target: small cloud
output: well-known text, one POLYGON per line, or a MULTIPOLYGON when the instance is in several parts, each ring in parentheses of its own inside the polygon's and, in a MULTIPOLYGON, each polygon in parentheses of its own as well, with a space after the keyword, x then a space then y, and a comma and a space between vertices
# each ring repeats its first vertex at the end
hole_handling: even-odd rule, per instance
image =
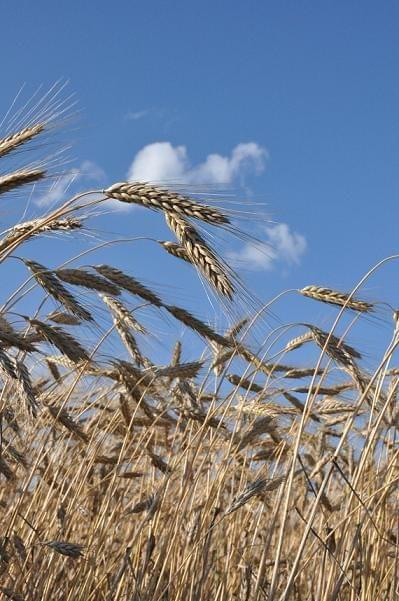
POLYGON ((146 110, 134 111, 130 111, 125 115, 125 119, 128 120, 135 120, 133 121, 139 120, 145 117, 150 113, 150 109, 144 109, 146 110))
POLYGON ((234 148, 229 156, 225 156, 215 153, 209 154, 203 162, 193 166, 190 163, 186 147, 182 145, 173 147, 170 142, 156 142, 146 146, 137 153, 132 162, 128 172, 128 179, 132 181, 144 181, 163 182, 168 180, 176 183, 213 184, 228 184, 250 171, 260 174, 264 169, 268 155, 266 150, 255 142, 241 143, 234 148))
POLYGON ((290 227, 286 223, 282 223, 267 227, 266 230, 268 237, 268 241, 273 248, 276 249, 277 256, 282 260, 291 265, 298 265, 307 247, 307 243, 305 237, 298 233, 290 231, 290 227))
POLYGON ((285 264, 290 266, 295 265, 299 265, 302 257, 306 250, 307 246, 306 238, 303 235, 296 232, 292 232, 287 224, 283 223, 263 228, 267 237, 264 241, 248 243, 239 251, 229 253, 229 258, 241 266, 253 271, 270 271, 279 263, 285 264))
POLYGON ((106 177, 105 171, 94 162, 89 160, 84 160, 80 167, 77 171, 79 177, 86 179, 84 180, 89 180, 93 182, 102 183, 105 181, 106 177))
POLYGON ((95 163, 89 160, 85 160, 81 164, 79 168, 72 169, 68 173, 57 178, 47 192, 35 201, 35 204, 40 207, 47 207, 61 201, 65 197, 69 190, 75 186, 78 181, 84 181, 88 184, 100 184, 105 181, 106 176, 105 172, 95 163))

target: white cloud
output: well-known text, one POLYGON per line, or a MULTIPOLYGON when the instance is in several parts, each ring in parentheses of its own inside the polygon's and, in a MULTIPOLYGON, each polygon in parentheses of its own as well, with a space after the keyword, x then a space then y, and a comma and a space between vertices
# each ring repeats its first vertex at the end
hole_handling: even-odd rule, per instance
POLYGON ((43 207, 47 207, 61 201, 67 194, 70 189, 75 185, 77 181, 83 180, 88 184, 100 184, 104 181, 106 176, 104 171, 95 163, 89 160, 85 160, 81 164, 79 168, 75 168, 71 170, 66 174, 59 177, 55 180, 49 190, 43 195, 35 201, 38 206, 43 207))
POLYGON ((130 120, 135 120, 133 121, 139 120, 143 118, 149 114, 151 112, 147 109, 143 110, 137 111, 130 111, 125 115, 125 119, 130 120))
POLYGON ((174 147, 170 142, 156 142, 146 146, 137 153, 132 162, 128 172, 128 179, 132 181, 141 181, 164 182, 171 181, 175 183, 214 184, 228 184, 237 178, 243 176, 246 171, 263 172, 268 154, 266 150, 254 142, 238 144, 232 151, 230 156, 224 156, 216 153, 208 155, 204 162, 191 166, 188 156, 187 149, 184 145, 174 147))
POLYGON ((291 231, 289 226, 284 223, 264 227, 266 238, 258 243, 247 243, 241 250, 229 253, 229 258, 242 267, 255 271, 266 270, 264 271, 272 270, 279 263, 290 265, 298 265, 307 247, 307 243, 304 236, 296 232, 291 231))

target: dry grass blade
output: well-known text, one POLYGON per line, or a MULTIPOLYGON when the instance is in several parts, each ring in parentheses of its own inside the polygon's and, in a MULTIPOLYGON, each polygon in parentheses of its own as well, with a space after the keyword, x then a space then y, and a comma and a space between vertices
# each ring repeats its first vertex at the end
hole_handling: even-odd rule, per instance
POLYGON ((90 313, 80 305, 68 290, 61 284, 52 271, 35 261, 24 259, 24 262, 31 271, 39 285, 45 289, 53 298, 59 302, 69 311, 74 315, 83 320, 92 321, 92 317, 90 313))
POLYGON ((137 280, 131 276, 129 276, 120 270, 108 265, 98 265, 94 267, 100 274, 120 287, 158 307, 164 306, 162 302, 158 296, 137 280))
POLYGON ((120 289, 114 284, 113 284, 106 279, 97 275, 91 273, 83 269, 58 269, 54 271, 58 278, 67 283, 70 284, 96 290, 100 292, 117 296, 120 295, 120 289))
POLYGON ((327 288, 311 285, 303 288, 299 291, 302 295, 322 302, 348 308, 357 311, 365 313, 369 312, 373 310, 373 304, 353 298, 350 298, 349 294, 327 288))
POLYGON ((39 169, 22 169, 6 175, 0 176, 0 195, 15 189, 22 186, 36 182, 44 178, 46 174, 45 170, 39 169))
POLYGON ((37 123, 37 124, 24 128, 14 133, 0 139, 0 157, 3 157, 22 145, 28 142, 45 130, 45 123, 37 123))
POLYGON ((227 269, 216 255, 210 248, 194 227, 185 219, 175 213, 165 212, 166 223, 175 234, 186 251, 189 259, 199 269, 218 292, 231 300, 234 294, 234 287, 227 274, 227 269))
POLYGON ((103 192, 108 198, 112 198, 122 202, 138 204, 147 208, 159 210, 166 212, 171 212, 188 217, 198 219, 213 224, 224 224, 229 223, 228 217, 222 213, 219 209, 203 204, 198 203, 186 196, 181 195, 164 188, 144 183, 134 183, 122 182, 113 185, 103 192))

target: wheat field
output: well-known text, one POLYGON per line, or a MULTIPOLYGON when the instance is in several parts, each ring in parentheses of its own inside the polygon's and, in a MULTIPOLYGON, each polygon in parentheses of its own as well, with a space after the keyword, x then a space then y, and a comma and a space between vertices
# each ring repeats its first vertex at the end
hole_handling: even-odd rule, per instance
MULTIPOLYGON (((246 230, 240 215, 170 188, 138 182, 123 182, 67 198, 38 218, 13 224, 0 235, 1 266, 16 265, 23 278, 11 293, 4 294, 0 318, 1 424, 0 487, 0 588, 5 600, 151 601, 394 600, 398 598, 398 424, 397 394, 399 370, 395 363, 399 332, 396 309, 362 298, 360 282, 348 293, 307 283, 289 294, 324 311, 330 327, 289 318, 272 328, 266 316, 279 312, 279 298, 256 301, 212 241, 217 230, 235 237, 246 230), (97 262, 93 246, 61 265, 51 263, 53 246, 87 232, 86 218, 105 207, 115 207, 117 203, 140 205, 166 221, 172 240, 153 240, 161 253, 169 253, 178 280, 182 262, 192 266, 192 278, 200 277, 221 314, 229 315, 229 326, 222 330, 140 279, 112 264, 97 262), (153 346, 146 343, 155 319, 175 332, 168 363, 160 364, 153 346), (351 338, 358 322, 365 328, 385 327, 391 333, 385 348, 358 348, 351 338), (36 240, 46 246, 49 259, 45 265, 35 258, 36 240), (179 334, 188 330, 195 341, 189 349, 179 334), (237 320, 234 306, 246 308, 237 320)), ((33 190, 46 189, 62 167, 62 153, 42 154, 48 140, 58 137, 69 104, 53 92, 4 121, 0 141, 0 194, 3 208, 25 200, 33 190)), ((366 274, 365 282, 383 263, 366 274)), ((156 264, 150 278, 157 280, 156 264)))

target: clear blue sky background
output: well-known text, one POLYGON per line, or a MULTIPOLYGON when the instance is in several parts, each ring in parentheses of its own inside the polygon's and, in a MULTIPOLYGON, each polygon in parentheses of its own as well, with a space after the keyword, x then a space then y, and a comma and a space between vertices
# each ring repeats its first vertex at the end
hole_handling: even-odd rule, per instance
MULTIPOLYGON (((1 4, 0 64, 2 88, 0 104, 3 113, 24 81, 31 92, 40 82, 48 86, 61 77, 70 79, 82 110, 74 153, 77 165, 88 159, 104 170, 108 184, 123 179, 135 155, 143 147, 159 140, 186 146, 193 165, 203 162, 211 152, 227 156, 238 143, 255 142, 270 154, 263 174, 248 173, 245 181, 257 202, 264 202, 270 215, 307 239, 307 249, 297 266, 277 262, 272 270, 249 274, 249 281, 264 301, 283 288, 315 283, 349 289, 377 260, 398 251, 399 155, 399 6, 397 2, 258 1, 238 2, 214 1, 128 1, 64 2, 20 0, 1 4), (146 111, 140 119, 126 117, 146 111)), ((147 260, 158 250, 138 245, 131 253, 131 266, 150 280, 170 282, 169 259, 159 258, 159 274, 148 271, 147 260)), ((368 285, 368 298, 399 298, 398 267, 390 267, 368 285)), ((135 235, 150 228, 147 216, 135 212, 109 220, 114 230, 135 235)), ((127 266, 126 249, 118 257, 127 266)), ((195 295, 195 287, 183 292, 195 295)), ((312 304, 312 311, 323 312, 312 304)))

